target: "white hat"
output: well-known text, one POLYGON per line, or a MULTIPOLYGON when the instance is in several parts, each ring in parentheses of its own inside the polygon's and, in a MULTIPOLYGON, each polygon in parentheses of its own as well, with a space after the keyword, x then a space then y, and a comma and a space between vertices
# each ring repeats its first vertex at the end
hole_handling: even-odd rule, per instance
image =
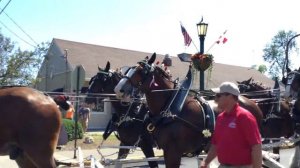
POLYGON ((230 94, 238 96, 240 93, 240 92, 237 85, 231 82, 223 82, 220 86, 219 88, 212 88, 211 90, 216 93, 230 93, 230 94))

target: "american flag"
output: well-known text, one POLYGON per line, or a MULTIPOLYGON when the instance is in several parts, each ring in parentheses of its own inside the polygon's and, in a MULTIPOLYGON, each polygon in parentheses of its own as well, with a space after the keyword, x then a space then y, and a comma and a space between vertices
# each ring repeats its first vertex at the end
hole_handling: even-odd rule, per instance
POLYGON ((191 38, 184 27, 181 25, 181 30, 184 37, 184 40, 185 46, 189 46, 191 44, 192 40, 191 38))

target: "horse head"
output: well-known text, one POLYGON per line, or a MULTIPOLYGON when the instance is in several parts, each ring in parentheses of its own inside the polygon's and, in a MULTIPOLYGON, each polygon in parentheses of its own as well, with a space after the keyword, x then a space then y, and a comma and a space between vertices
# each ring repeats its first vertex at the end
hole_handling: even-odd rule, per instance
POLYGON ((149 92, 154 87, 158 87, 157 81, 154 78, 157 73, 157 71, 163 71, 162 69, 157 66, 153 64, 156 58, 156 53, 154 53, 151 57, 150 59, 146 59, 142 61, 138 62, 139 63, 135 66, 131 67, 125 77, 123 77, 117 85, 114 90, 116 94, 116 96, 120 99, 124 99, 128 100, 127 97, 130 97, 134 88, 138 89, 144 93, 149 92))
MULTIPOLYGON (((150 59, 138 62, 137 66, 132 66, 126 75, 126 76, 122 78, 115 88, 114 90, 116 94, 117 98, 121 99, 124 101, 131 101, 133 91, 135 90, 133 89, 137 89, 143 93, 146 93, 146 97, 147 99, 147 94, 156 95, 159 93, 151 91, 156 90, 173 89, 174 85, 174 84, 171 80, 171 76, 166 72, 158 66, 157 66, 153 64, 156 58, 156 53, 154 53, 151 57, 150 59)), ((149 103, 148 98, 147 100, 148 104, 149 103)))
POLYGON ((241 93, 242 93, 246 92, 250 90, 250 82, 253 80, 252 77, 247 80, 241 82, 237 81, 238 85, 238 87, 241 93))
POLYGON ((288 73, 286 78, 283 78, 282 82, 285 84, 285 97, 291 97, 295 98, 300 96, 299 91, 300 93, 300 68, 297 70, 295 70, 288 73))
POLYGON ((88 92, 87 90, 88 95, 86 99, 85 98, 86 103, 91 104, 96 102, 95 96, 96 92, 98 94, 110 94, 114 93, 114 88, 121 78, 121 74, 119 72, 115 71, 111 71, 110 66, 110 62, 108 61, 105 68, 103 69, 99 67, 98 68, 98 73, 94 76, 93 76, 89 82, 88 92))

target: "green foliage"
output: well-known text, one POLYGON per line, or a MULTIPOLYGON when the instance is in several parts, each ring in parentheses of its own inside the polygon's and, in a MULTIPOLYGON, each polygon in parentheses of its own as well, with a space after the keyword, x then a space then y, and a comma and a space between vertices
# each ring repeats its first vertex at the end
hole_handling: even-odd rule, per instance
POLYGON ((259 65, 257 68, 257 65, 252 65, 251 68, 253 69, 257 69, 260 73, 264 74, 267 70, 267 66, 263 64, 259 65))
MULTIPOLYGON (((269 72, 272 77, 281 76, 279 75, 283 76, 285 72, 285 52, 287 44, 287 43, 292 37, 296 35, 296 32, 292 31, 284 32, 286 31, 280 30, 273 38, 271 43, 267 44, 263 51, 264 52, 263 59, 270 64, 269 72)), ((289 51, 292 51, 297 50, 296 45, 296 41, 292 41, 289 46, 289 51)))
POLYGON ((258 70, 260 72, 263 74, 267 71, 267 69, 266 65, 259 65, 258 70))
POLYGON ((37 72, 40 67, 43 57, 49 47, 49 43, 42 43, 35 48, 34 51, 23 51, 15 45, 16 44, 6 37, 0 32, 0 56, 1 54, 0 61, 0 85, 30 85, 34 84, 34 82, 37 72))
MULTIPOLYGON (((75 121, 68 119, 63 119, 63 123, 65 127, 68 137, 68 141, 71 141, 75 139, 75 121)), ((82 139, 83 137, 83 129, 80 123, 78 121, 77 124, 78 126, 77 139, 82 139)))

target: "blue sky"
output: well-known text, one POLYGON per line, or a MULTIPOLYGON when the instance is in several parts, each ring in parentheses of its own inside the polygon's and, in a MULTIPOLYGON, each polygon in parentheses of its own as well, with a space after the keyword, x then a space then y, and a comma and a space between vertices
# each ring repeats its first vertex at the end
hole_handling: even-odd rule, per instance
MULTIPOLYGON (((249 1, 243 0, 157 0, 45 0, 12 0, 4 11, 19 25, 38 43, 52 40, 52 38, 57 38, 100 45, 147 52, 156 52, 160 54, 169 54, 174 56, 183 52, 196 53, 197 51, 193 45, 187 48, 184 45, 179 22, 181 21, 194 41, 195 45, 199 48, 199 41, 197 35, 196 23, 200 21, 203 15, 204 21, 209 24, 208 31, 205 42, 205 49, 209 48, 225 30, 228 30, 226 34, 228 41, 225 45, 216 45, 208 52, 214 55, 215 62, 249 67, 255 64, 263 64, 262 57, 262 50, 280 30, 292 30, 299 33, 300 26, 298 4, 297 0, 274 0, 270 1, 254 0, 249 1)), ((15 33, 33 45, 35 45, 3 12, 0 16, 0 21, 15 33)), ((1 24, 1 32, 6 36, 10 37, 14 41, 23 49, 32 49, 32 47, 16 37, 1 24)), ((295 68, 300 66, 300 56, 295 55, 293 59, 295 68)), ((1 0, 0 6, 2 9, 9 0, 1 0)), ((103 61, 99 59, 99 64, 103 61)))

